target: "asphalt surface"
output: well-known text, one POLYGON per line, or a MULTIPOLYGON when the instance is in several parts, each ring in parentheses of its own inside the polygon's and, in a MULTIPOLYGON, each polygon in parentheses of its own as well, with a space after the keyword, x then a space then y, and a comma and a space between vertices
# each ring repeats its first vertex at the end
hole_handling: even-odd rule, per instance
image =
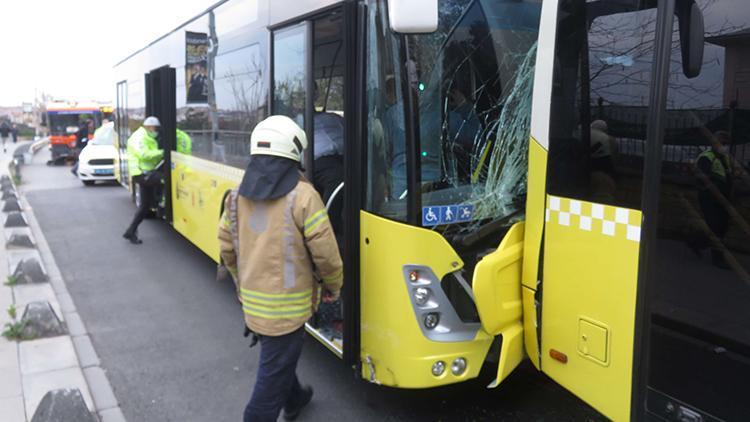
MULTIPOLYGON (((162 221, 146 220, 139 230, 143 245, 131 245, 121 237, 134 212, 127 190, 115 184, 84 187, 69 171, 70 167, 51 167, 44 164, 49 154, 43 149, 23 171, 22 187, 47 239, 128 421, 238 421, 249 397, 256 372, 259 348, 248 349, 249 341, 242 337, 242 315, 231 285, 215 282, 215 263, 162 221)), ((485 389, 489 378, 431 390, 401 390, 375 386, 355 377, 352 370, 308 336, 298 370, 301 380, 315 387, 314 401, 298 420, 305 421, 433 421, 532 420, 559 421, 604 420, 600 415, 527 364, 522 365, 496 390, 485 389)))

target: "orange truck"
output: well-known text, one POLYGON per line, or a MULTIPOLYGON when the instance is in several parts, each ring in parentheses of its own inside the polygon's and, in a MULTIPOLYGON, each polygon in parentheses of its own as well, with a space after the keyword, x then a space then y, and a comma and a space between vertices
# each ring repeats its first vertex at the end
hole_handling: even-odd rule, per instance
POLYGON ((81 125, 90 120, 93 124, 88 133, 89 140, 93 137, 94 130, 100 126, 103 118, 109 118, 112 113, 112 106, 95 103, 53 102, 48 104, 46 109, 49 132, 49 144, 53 159, 75 155, 78 136, 81 125))

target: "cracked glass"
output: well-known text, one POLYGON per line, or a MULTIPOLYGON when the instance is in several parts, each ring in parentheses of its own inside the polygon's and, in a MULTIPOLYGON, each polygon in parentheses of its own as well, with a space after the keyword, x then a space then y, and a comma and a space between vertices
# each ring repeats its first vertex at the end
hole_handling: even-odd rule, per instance
MULTIPOLYGON (((406 67, 412 77, 418 103, 419 144, 422 206, 467 204, 473 206, 472 224, 465 228, 470 229, 477 224, 503 219, 521 219, 525 201, 528 147, 529 142, 533 72, 541 1, 454 1, 441 2, 439 28, 434 34, 407 37, 410 59, 406 67)), ((396 192, 408 190, 404 180, 396 184, 396 192)), ((394 167, 404 166, 404 156, 394 158, 394 167)))

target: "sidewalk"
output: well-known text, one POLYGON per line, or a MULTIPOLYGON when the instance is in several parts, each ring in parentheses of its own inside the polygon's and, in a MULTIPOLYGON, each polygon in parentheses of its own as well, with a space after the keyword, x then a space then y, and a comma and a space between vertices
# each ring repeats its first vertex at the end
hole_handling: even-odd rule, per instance
MULTIPOLYGON (((67 327, 67 334, 17 342, 0 337, 0 413, 3 421, 14 422, 30 421, 42 399, 49 391, 59 389, 78 389, 89 410, 102 422, 113 422, 125 420, 83 323, 67 290, 62 276, 31 208, 22 195, 23 183, 14 184, 21 214, 11 212, 14 202, 12 197, 1 202, 0 222, 4 223, 0 229, 2 233, 0 248, 0 324, 5 331, 6 324, 20 320, 27 304, 35 302, 48 302, 56 315, 67 327), (39 277, 26 284, 15 284, 18 280, 13 275, 20 266, 39 277), (31 245, 15 245, 8 241, 27 235, 32 241, 31 245), (18 220, 19 227, 9 227, 13 220, 18 220), (15 320, 8 310, 15 306, 15 320), (27 264, 34 261, 40 265, 36 266, 27 264), (40 266, 42 271, 33 271, 40 266)), ((9 165, 14 158, 10 152, 0 155, 0 176, 9 174, 9 165)), ((26 148, 31 142, 20 142, 14 149, 26 148)), ((41 143, 31 148, 44 147, 41 143)))

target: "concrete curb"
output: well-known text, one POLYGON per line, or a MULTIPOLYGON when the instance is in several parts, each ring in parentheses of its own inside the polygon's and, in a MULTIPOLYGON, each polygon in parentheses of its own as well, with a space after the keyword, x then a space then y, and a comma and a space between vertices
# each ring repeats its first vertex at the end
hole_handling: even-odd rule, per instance
MULTIPOLYGON (((16 187, 17 194, 43 264, 49 276, 49 281, 64 319, 67 324, 75 353, 93 401, 94 409, 100 420, 110 422, 122 422, 126 420, 120 408, 115 395, 104 370, 85 326, 77 311, 73 298, 69 294, 63 277, 31 206, 26 201, 22 191, 16 187)), ((34 154, 39 151, 49 140, 45 138, 32 144, 29 149, 34 154)), ((9 169, 16 164, 11 161, 9 169)), ((27 419, 30 420, 32 415, 27 414, 27 419)))

